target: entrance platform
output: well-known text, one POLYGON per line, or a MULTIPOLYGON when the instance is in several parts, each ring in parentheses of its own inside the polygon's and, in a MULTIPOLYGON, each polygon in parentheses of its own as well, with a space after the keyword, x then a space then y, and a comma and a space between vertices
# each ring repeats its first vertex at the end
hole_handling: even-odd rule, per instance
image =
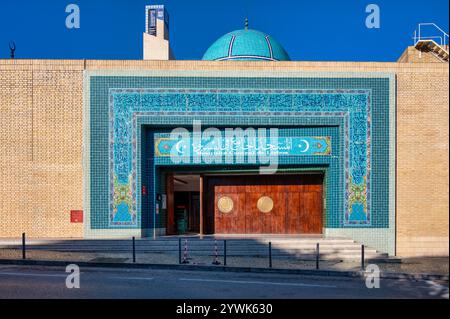
MULTIPOLYGON (((224 243, 226 239, 227 256, 237 256, 256 257, 267 256, 270 242, 272 247, 272 256, 279 258, 293 258, 303 260, 311 260, 316 258, 316 248, 319 243, 320 259, 327 260, 361 260, 361 244, 347 238, 326 238, 320 235, 312 235, 290 236, 263 234, 265 235, 242 235, 238 234, 228 235, 193 235, 182 236, 162 236, 155 239, 149 238, 136 239, 136 253, 179 254, 180 242, 183 249, 186 241, 190 255, 211 256, 215 253, 214 248, 217 243, 217 251, 221 257, 224 253, 224 243)), ((27 250, 43 250, 67 252, 112 252, 122 253, 130 251, 131 240, 122 239, 27 239, 27 250)), ((364 253, 366 261, 375 260, 391 260, 396 259, 369 247, 365 247, 364 253)), ((21 243, 20 239, 0 239, 0 249, 20 248, 21 243)))

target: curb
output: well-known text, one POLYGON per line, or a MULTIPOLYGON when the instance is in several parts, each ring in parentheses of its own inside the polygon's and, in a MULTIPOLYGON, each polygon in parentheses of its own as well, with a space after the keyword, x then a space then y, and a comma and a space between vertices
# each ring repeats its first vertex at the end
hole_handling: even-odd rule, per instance
MULTIPOLYGON (((59 266, 64 267, 70 264, 76 264, 81 267, 114 268, 142 269, 177 270, 202 271, 246 272, 253 273, 289 274, 318 276, 364 278, 366 272, 362 271, 350 271, 303 269, 288 269, 266 268, 239 267, 223 266, 188 265, 168 264, 119 263, 84 262, 70 261, 31 260, 14 259, 0 259, 0 265, 18 265, 41 266, 59 266)), ((407 273, 395 273, 381 272, 380 278, 389 279, 402 279, 419 281, 424 280, 434 280, 449 281, 449 275, 427 274, 419 273, 415 274, 407 273)))

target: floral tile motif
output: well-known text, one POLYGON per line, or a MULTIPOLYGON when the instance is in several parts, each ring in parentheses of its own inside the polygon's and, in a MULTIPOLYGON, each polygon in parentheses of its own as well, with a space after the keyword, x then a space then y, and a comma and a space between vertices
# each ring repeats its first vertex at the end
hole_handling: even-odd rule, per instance
POLYGON ((287 90, 247 89, 243 90, 211 89, 111 89, 109 99, 110 103, 109 116, 110 186, 110 201, 109 224, 113 226, 137 226, 136 183, 136 151, 137 137, 134 123, 136 114, 140 116, 154 116, 158 114, 177 114, 182 117, 196 115, 208 116, 229 115, 265 116, 269 125, 270 119, 289 116, 306 117, 332 117, 338 113, 347 114, 344 129, 344 152, 343 173, 345 182, 343 226, 371 226, 370 188, 371 178, 371 90, 287 90))

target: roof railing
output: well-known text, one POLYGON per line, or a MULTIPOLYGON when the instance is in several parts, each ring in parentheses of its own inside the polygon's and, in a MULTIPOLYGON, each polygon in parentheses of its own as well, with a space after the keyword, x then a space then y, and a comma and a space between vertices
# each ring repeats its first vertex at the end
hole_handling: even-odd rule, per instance
POLYGON ((449 34, 448 34, 437 25, 434 23, 419 23, 417 28, 414 32, 414 47, 419 41, 428 40, 439 39, 439 45, 444 47, 448 46, 449 40, 449 34), (433 34, 432 36, 423 36, 423 31, 424 27, 428 27, 429 30, 431 28, 440 35, 433 34))

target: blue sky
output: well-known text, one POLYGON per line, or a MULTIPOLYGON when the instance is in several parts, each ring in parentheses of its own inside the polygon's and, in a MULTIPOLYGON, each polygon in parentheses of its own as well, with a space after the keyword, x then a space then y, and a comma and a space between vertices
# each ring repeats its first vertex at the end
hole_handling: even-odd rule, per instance
POLYGON ((435 22, 448 32, 449 14, 449 0, 248 0, 229 0, 225 1, 201 0, 41 0, 1 0, 0 5, 0 58, 9 58, 8 43, 13 39, 17 45, 16 58, 87 59, 142 59, 142 33, 145 27, 145 4, 164 4, 170 13, 170 35, 176 58, 182 60, 198 60, 215 39, 232 30, 243 28, 245 16, 249 18, 250 28, 258 29, 275 37, 285 48, 293 60, 324 61, 395 61, 401 54, 406 46, 412 44, 412 34, 418 22, 435 22), (78 4, 81 12, 81 28, 68 30, 65 26, 65 7, 71 3, 78 4), (378 4, 381 12, 381 29, 369 29, 365 27, 365 7, 371 3, 378 4))

